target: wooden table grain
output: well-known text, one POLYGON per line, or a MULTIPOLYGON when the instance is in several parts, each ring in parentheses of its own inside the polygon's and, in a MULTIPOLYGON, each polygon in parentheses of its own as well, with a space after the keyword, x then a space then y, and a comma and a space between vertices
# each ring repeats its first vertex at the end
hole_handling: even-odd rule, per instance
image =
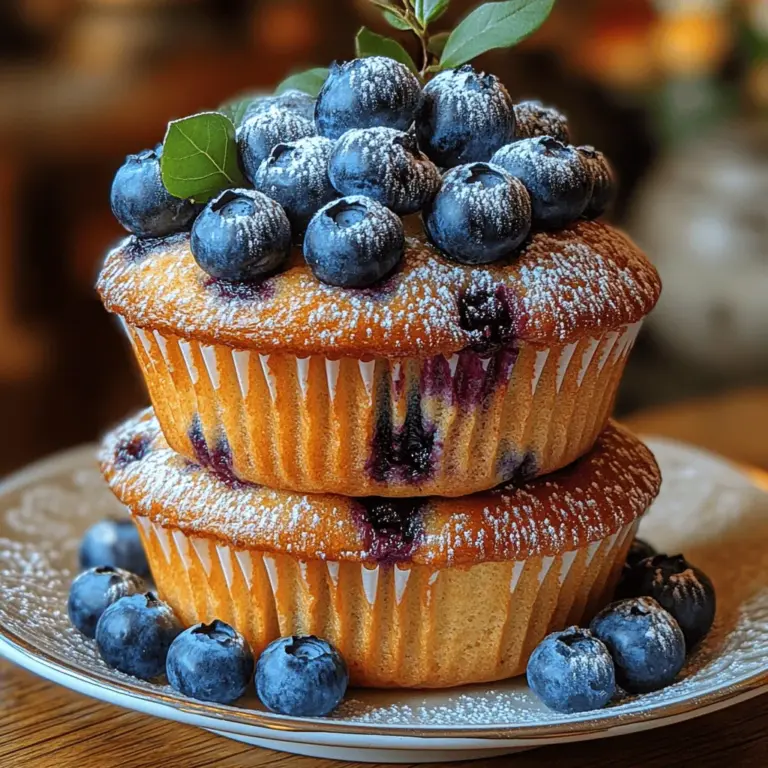
MULTIPOLYGON (((279 753, 244 745, 194 728, 145 716, 93 700, 48 682, 0 660, 0 767, 19 768, 247 768, 254 766, 289 766, 297 768, 332 768, 365 764, 334 762, 279 753)), ((715 768, 768 765, 768 696, 763 696, 701 718, 643 733, 534 750, 513 756, 451 765, 525 768, 546 765, 564 768, 667 768, 673 766, 715 768)), ((742 443, 734 444, 734 435, 742 435, 752 462, 768 468, 768 391, 753 390, 670 409, 640 414, 628 422, 647 431, 693 441, 743 460, 742 443)))

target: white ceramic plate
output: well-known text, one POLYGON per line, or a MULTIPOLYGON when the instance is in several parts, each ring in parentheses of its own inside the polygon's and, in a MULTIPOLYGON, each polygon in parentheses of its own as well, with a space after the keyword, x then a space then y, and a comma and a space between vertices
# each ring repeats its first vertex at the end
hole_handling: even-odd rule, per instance
POLYGON ((537 701, 520 678, 502 683, 442 691, 388 691, 352 690, 339 710, 327 719, 295 719, 266 712, 254 698, 237 707, 211 705, 187 699, 165 686, 140 681, 106 668, 93 647, 70 627, 66 615, 67 588, 75 572, 77 548, 82 532, 96 520, 122 512, 96 471, 93 447, 77 448, 35 465, 0 484, 0 654, 46 678, 90 696, 145 713, 205 728, 248 743, 314 756, 387 762, 420 762, 458 760, 505 753, 546 744, 604 737, 668 724, 726 707, 768 689, 768 497, 764 475, 746 473, 721 459, 686 446, 662 440, 649 441, 665 474, 662 495, 642 523, 642 534, 663 551, 682 551, 712 577, 718 593, 718 619, 704 647, 695 652, 678 683, 658 693, 623 700, 599 712, 570 716, 550 712, 537 701))

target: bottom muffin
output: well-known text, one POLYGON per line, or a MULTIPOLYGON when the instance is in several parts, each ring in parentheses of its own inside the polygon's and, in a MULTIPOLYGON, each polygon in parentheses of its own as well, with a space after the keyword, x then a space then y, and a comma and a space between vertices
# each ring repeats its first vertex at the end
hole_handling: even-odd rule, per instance
POLYGON ((638 439, 613 422, 603 432, 592 451, 570 467, 516 488, 505 487, 463 498, 386 499, 297 494, 250 485, 192 464, 169 448, 151 411, 142 412, 106 437, 101 454, 101 468, 113 492, 130 509, 138 525, 158 590, 185 624, 219 618, 243 632, 256 654, 279 635, 312 633, 335 643, 348 663, 352 685, 374 687, 445 687, 503 679, 522 673, 532 650, 547 632, 585 620, 610 599, 636 525, 658 492, 661 477, 651 453, 638 439))

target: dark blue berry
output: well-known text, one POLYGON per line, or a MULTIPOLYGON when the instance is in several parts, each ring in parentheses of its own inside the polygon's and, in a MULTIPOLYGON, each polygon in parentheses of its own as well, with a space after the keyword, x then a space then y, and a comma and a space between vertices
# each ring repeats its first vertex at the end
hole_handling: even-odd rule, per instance
POLYGON ((568 145, 570 139, 568 122, 566 117, 554 107, 544 105, 535 99, 514 104, 515 124, 516 139, 533 138, 539 136, 550 136, 568 145))
POLYGON ((68 601, 68 614, 71 622, 81 633, 90 638, 94 638, 98 621, 105 609, 122 597, 140 592, 145 589, 142 579, 132 573, 110 566, 100 566, 85 571, 78 575, 71 585, 68 601))
POLYGON ((565 713, 574 713, 603 708, 616 693, 616 682, 613 661, 605 645, 588 631, 574 626, 559 632, 551 633, 537 646, 529 659, 526 672, 528 685, 550 709, 565 713))
POLYGON ((339 199, 328 204, 313 217, 306 231, 303 248, 305 258, 317 279, 327 284, 344 287, 367 287, 385 277, 397 266, 403 255, 405 243, 402 221, 389 209, 369 198, 360 196, 353 196, 339 199))
POLYGON ((590 176, 576 149, 565 145, 552 137, 539 137, 515 142, 503 147, 494 154, 492 163, 499 165, 522 181, 530 193, 534 225, 547 229, 559 229, 576 220, 584 211, 590 198, 592 185, 590 176))
POLYGON ((653 546, 644 540, 635 537, 631 544, 626 557, 626 564, 629 566, 634 566, 642 560, 657 554, 653 546))
POLYGON ((85 569, 101 566, 111 566, 144 576, 149 576, 149 568, 137 528, 131 520, 108 520, 97 523, 87 530, 81 542, 79 553, 80 568, 85 569))
POLYGON ((317 717, 329 714, 343 699, 348 683, 348 673, 344 660, 336 649, 326 641, 310 635, 280 638, 269 645, 258 659, 255 676, 257 693, 263 704, 272 711, 291 716, 317 717))
POLYGON ((99 653, 108 666, 141 679, 149 680, 164 673, 168 649, 175 638, 181 633, 183 628, 170 607, 150 592, 120 598, 105 610, 97 624, 95 636, 99 653))
POLYGON ((246 110, 243 117, 243 123, 255 115, 268 111, 272 107, 298 115, 310 121, 314 121, 315 99, 307 93, 294 89, 289 89, 278 95, 267 95, 255 97, 246 110))
POLYGON ((162 153, 155 149, 128 156, 125 162, 117 172, 112 183, 110 199, 112 211, 115 217, 126 230, 140 237, 162 237, 188 229, 200 209, 199 205, 172 196, 165 188, 162 182, 159 157, 162 153))
POLYGON ((690 565, 682 555, 667 556, 662 554, 649 557, 636 564, 627 578, 628 590, 632 596, 647 596, 653 598, 676 619, 685 637, 686 645, 689 651, 707 635, 713 624, 716 611, 716 597, 712 582, 701 570, 690 565))
POLYGON ((424 211, 425 228, 432 242, 453 260, 468 264, 490 263, 510 254, 525 240, 531 228, 531 204, 529 195, 521 181, 515 178, 499 167, 482 162, 455 167, 445 174, 441 189, 424 211))
POLYGON ((440 173, 434 164, 419 150, 414 134, 384 127, 348 131, 336 143, 329 159, 329 177, 336 190, 344 195, 363 195, 371 198, 401 215, 416 212, 434 196, 440 184, 440 173))
POLYGON ((613 171, 605 155, 591 146, 577 146, 577 151, 586 167, 592 183, 592 191, 587 205, 582 215, 590 219, 596 218, 602 215, 612 202, 615 195, 615 185, 613 171))
POLYGON ((684 636, 675 619, 654 600, 646 596, 612 603, 595 616, 590 625, 590 631, 606 645, 614 661, 617 683, 629 693, 644 693, 660 689, 672 683, 684 665, 686 649, 684 636))
POLYGON ((405 131, 413 123, 421 92, 419 81, 403 64, 386 57, 374 56, 354 60, 341 64, 333 63, 328 76, 318 96, 315 111, 315 122, 319 134, 335 140, 350 129, 383 126, 405 131))
POLYGON ((246 189, 227 189, 208 203, 196 221, 191 234, 190 249, 197 263, 203 270, 214 278, 239 282, 260 279, 278 269, 289 255, 291 244, 291 227, 285 212, 277 202, 258 191, 246 189))
POLYGON ((292 142, 315 134, 314 124, 306 118, 293 112, 282 110, 277 107, 272 106, 245 121, 237 131, 237 142, 241 163, 246 176, 252 183, 261 163, 267 158, 274 147, 279 144, 292 142))
POLYGON ((263 161, 253 180, 256 188, 278 202, 285 209, 294 233, 303 232, 312 216, 323 206, 338 196, 328 177, 328 163, 334 143, 325 137, 314 136, 275 146, 267 159, 263 161))
POLYGON ((457 69, 443 72, 430 81, 424 89, 416 120, 419 145, 438 166, 449 167, 476 161, 488 161, 496 150, 514 139, 515 123, 513 105, 508 93, 496 76, 477 72, 468 64, 457 69))
POLYGON ((169 648, 166 664, 167 677, 171 686, 185 695, 200 700, 229 704, 240 698, 245 692, 253 676, 254 664, 252 653, 244 637, 227 624, 215 619, 211 624, 201 623, 189 628, 177 636, 169 648))

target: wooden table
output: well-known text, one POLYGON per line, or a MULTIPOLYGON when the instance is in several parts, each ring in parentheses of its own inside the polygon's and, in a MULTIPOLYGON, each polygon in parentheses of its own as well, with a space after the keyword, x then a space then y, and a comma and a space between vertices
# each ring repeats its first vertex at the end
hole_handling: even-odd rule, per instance
MULTIPOLYGON (((250 747, 185 726, 130 712, 75 694, 0 661, 0 766, 19 768, 197 768, 247 768, 251 766, 295 766, 299 768, 326 768, 353 764, 298 757, 250 747)), ((668 768, 673 765, 712 768, 768 765, 768 696, 763 696, 711 715, 677 725, 633 735, 531 751, 509 758, 453 764, 459 766, 513 766, 519 768, 548 765, 560 768, 668 768)), ((676 408, 639 414, 628 422, 650 432, 693 441, 743 460, 745 453, 754 463, 768 468, 768 390, 753 390, 711 400, 703 400, 676 408)))

